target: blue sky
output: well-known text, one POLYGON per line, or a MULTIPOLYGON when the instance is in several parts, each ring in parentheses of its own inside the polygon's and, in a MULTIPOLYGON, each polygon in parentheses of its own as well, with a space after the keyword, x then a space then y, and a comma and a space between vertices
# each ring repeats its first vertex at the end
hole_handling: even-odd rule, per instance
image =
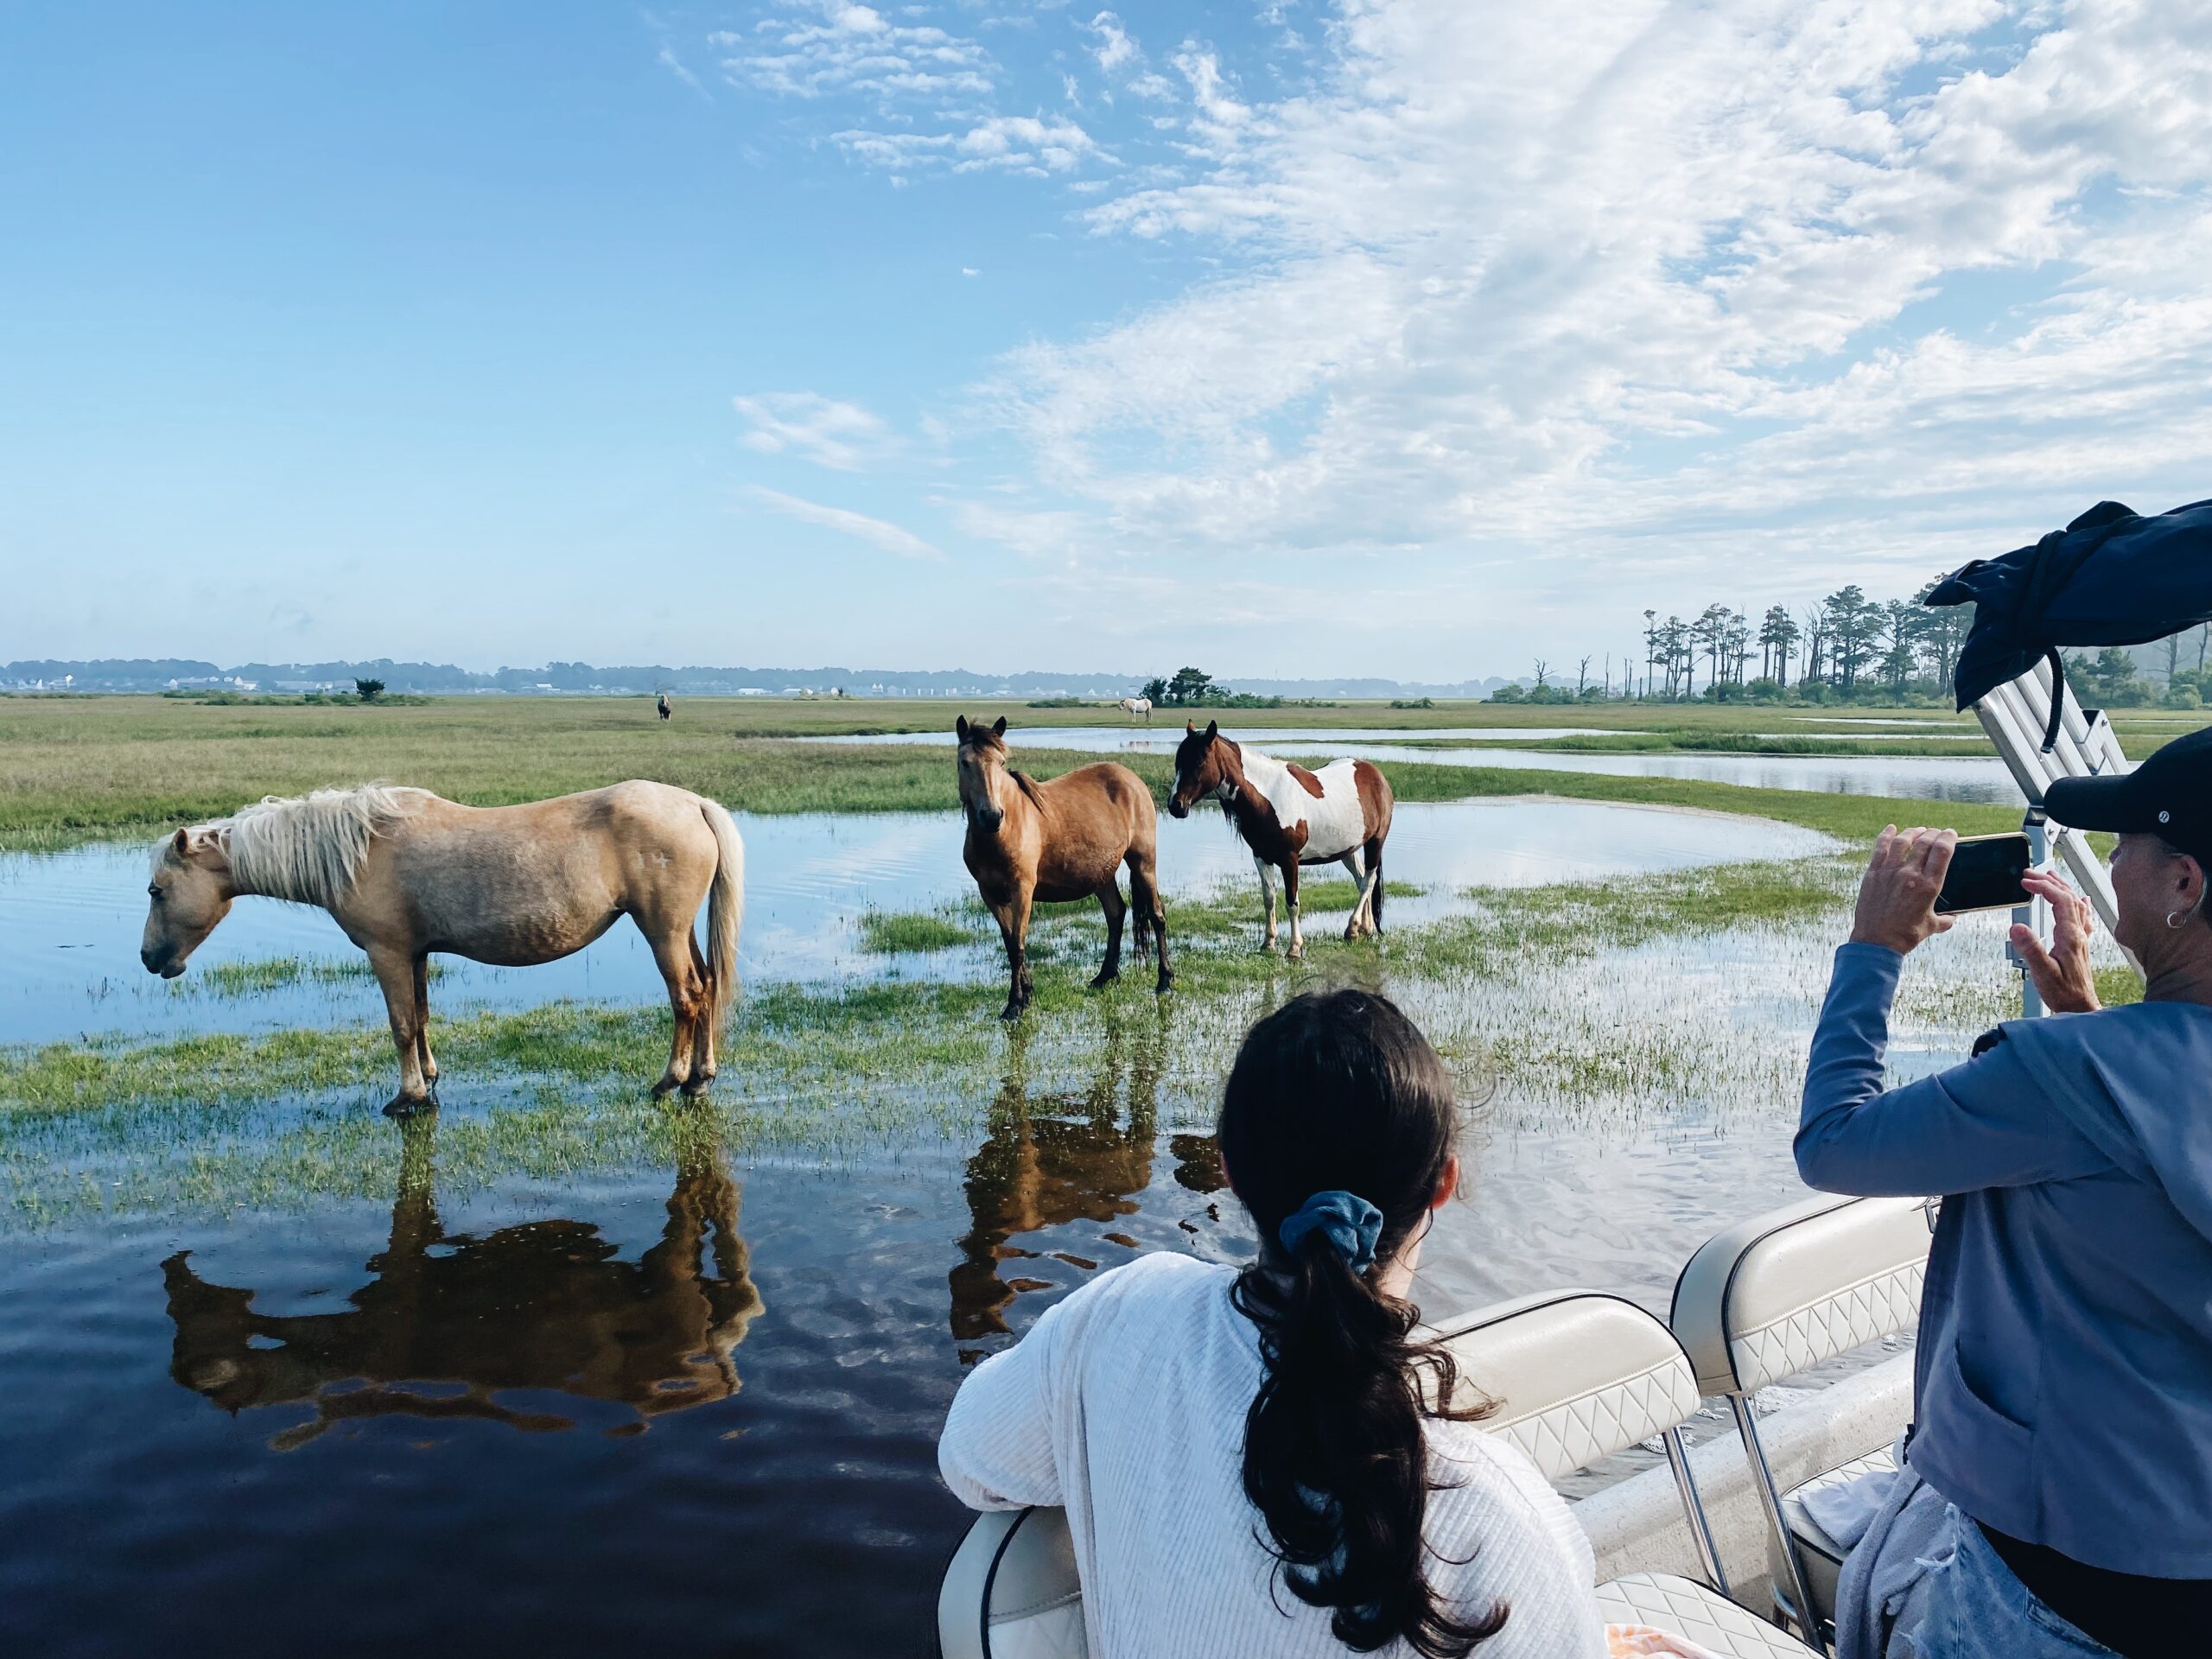
POLYGON ((1633 649, 1642 610, 1798 603, 1850 579, 1881 593, 2034 536, 2105 495, 2152 511, 2212 493, 2212 6, 2003 7, 1992 0, 1588 5, 1564 33, 1540 10, 1439 0, 1239 0, 1210 6, 793 3, 765 7, 21 5, 0 21, 0 657, 114 655, 839 664, 1459 677, 1633 649))

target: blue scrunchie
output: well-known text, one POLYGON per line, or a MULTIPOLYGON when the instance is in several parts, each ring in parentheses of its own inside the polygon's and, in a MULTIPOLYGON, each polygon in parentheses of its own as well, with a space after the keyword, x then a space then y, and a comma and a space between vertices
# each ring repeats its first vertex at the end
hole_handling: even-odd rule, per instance
POLYGON ((1284 1249, 1294 1256, 1303 1238, 1319 1230, 1357 1274, 1366 1272, 1375 1262, 1375 1249, 1383 1225, 1383 1214, 1370 1203, 1347 1191, 1332 1190, 1313 1194, 1299 1210, 1283 1221, 1277 1232, 1284 1249))

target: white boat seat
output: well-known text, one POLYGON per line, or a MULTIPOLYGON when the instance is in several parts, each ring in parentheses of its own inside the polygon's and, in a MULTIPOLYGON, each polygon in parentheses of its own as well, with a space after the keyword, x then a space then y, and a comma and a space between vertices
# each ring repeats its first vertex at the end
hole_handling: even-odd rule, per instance
POLYGON ((1791 1490, 1781 1501, 1784 1522, 1796 1545, 1805 1573, 1808 1592, 1819 1616, 1828 1622, 1834 1619, 1838 1581, 1847 1550, 1827 1534, 1806 1510, 1802 1500, 1806 1495, 1826 1487, 1844 1484, 1868 1473, 1895 1471, 1893 1449, 1886 1448, 1840 1465, 1791 1490))
MULTIPOLYGON (((1669 1324, 1693 1362, 1700 1389, 1726 1396, 1746 1452, 1768 1524, 1778 1606, 1815 1637, 1832 1618, 1842 1553, 1800 1509, 1794 1522, 1786 1513, 1761 1443, 1751 1402, 1759 1389, 1789 1379, 1826 1361, 1912 1327, 1917 1320, 1932 1226, 1930 1210, 1921 1199, 1820 1197, 1744 1222, 1712 1237, 1693 1257, 1677 1281, 1669 1324)), ((1849 1478, 1842 1471, 1871 1465, 1864 1457, 1820 1478, 1849 1478)))
POLYGON ((1601 1615, 1606 1622, 1649 1625, 1694 1642, 1724 1659, 1815 1659, 1815 1650, 1785 1630, 1762 1619, 1707 1586, 1688 1579, 1665 1574, 1639 1573, 1623 1577, 1599 1586, 1597 1593, 1601 1615))
POLYGON ((938 1613, 939 1649, 944 1659, 1086 1659, 1088 1650, 1077 1570, 1064 1509, 1051 1508, 987 1513, 977 1517, 957 1550, 941 1586, 938 1613))

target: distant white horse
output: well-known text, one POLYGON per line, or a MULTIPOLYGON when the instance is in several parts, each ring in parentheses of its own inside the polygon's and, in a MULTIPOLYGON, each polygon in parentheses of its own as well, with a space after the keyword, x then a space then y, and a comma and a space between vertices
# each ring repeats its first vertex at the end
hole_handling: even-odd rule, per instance
POLYGON ((1122 698, 1118 705, 1123 712, 1133 718, 1142 715, 1148 725, 1154 705, 1150 699, 1143 696, 1122 698))

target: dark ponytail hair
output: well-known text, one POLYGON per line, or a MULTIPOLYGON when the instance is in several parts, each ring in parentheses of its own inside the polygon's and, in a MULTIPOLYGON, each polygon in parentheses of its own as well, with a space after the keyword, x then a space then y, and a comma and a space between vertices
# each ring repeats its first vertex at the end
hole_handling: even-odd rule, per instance
POLYGON ((1508 1610, 1497 1605, 1466 1620, 1441 1602, 1425 1576, 1424 1521, 1429 1487, 1424 1417, 1474 1420, 1495 1408, 1491 1402, 1458 1405, 1458 1373, 1447 1350, 1414 1339, 1415 1311, 1408 1302, 1378 1293, 1373 1281, 1425 1223, 1457 1141, 1458 1101, 1451 1074, 1414 1024, 1387 998, 1355 990, 1300 995, 1258 1022, 1247 1035, 1225 1088, 1217 1140, 1230 1184, 1259 1228, 1261 1255, 1235 1282, 1232 1302, 1257 1327, 1266 1376, 1247 1416, 1243 1478, 1290 1590, 1306 1605, 1333 1609, 1332 1630, 1350 1649, 1366 1653, 1402 1640, 1428 1659, 1458 1659, 1503 1626, 1508 1610), (1318 1192, 1347 1190, 1382 1212, 1374 1266, 1360 1274, 1319 1229, 1287 1251, 1278 1230, 1318 1192))

